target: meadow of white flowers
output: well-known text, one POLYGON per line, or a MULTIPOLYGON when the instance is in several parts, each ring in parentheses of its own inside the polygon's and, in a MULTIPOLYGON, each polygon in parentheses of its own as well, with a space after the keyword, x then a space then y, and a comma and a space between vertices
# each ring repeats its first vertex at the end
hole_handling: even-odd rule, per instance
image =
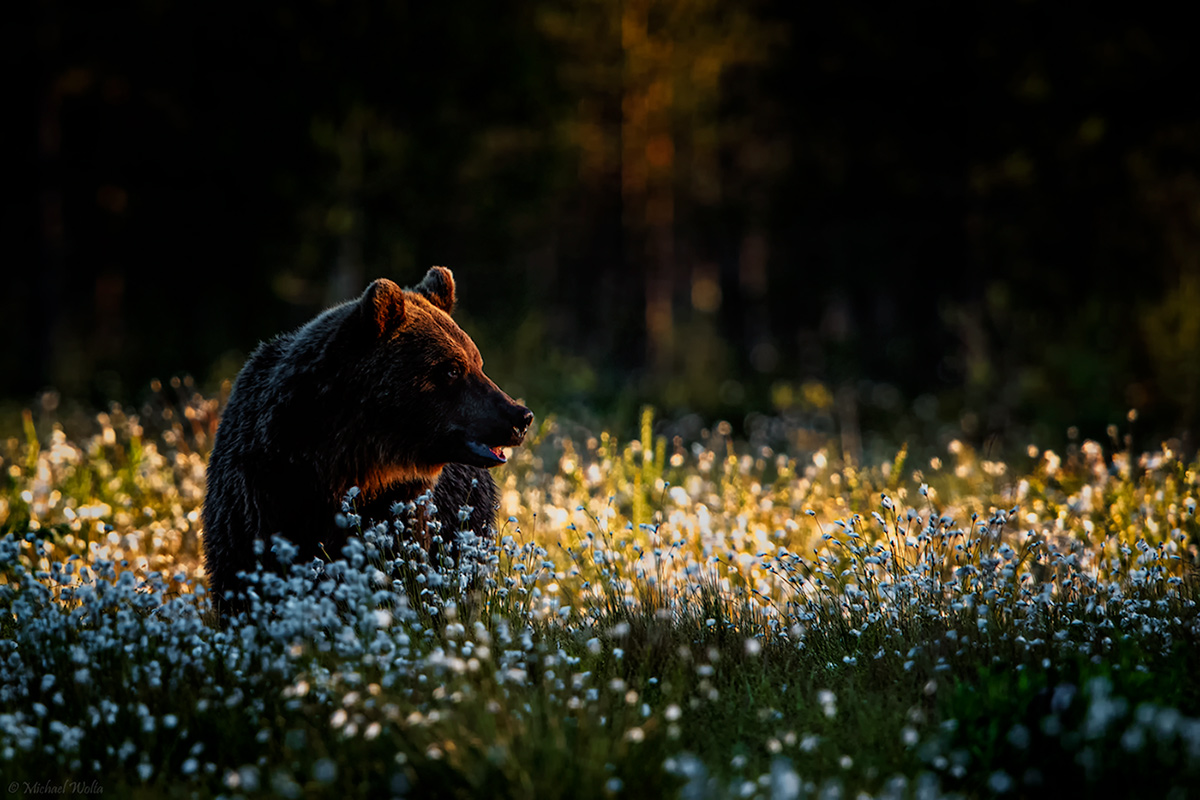
POLYGON ((690 440, 656 436, 648 414, 640 437, 627 443, 552 421, 501 473, 501 529, 495 542, 451 530, 468 557, 436 564, 402 536, 407 507, 391 522, 367 528, 347 496, 343 521, 361 535, 327 562, 294 565, 290 575, 254 574, 252 609, 221 626, 214 621, 205 594, 197 531, 203 489, 204 435, 172 424, 153 436, 116 408, 78 443, 53 424, 3 444, 0 560, 0 784, 12 794, 77 793, 160 796, 509 796, 856 797, 1025 796, 1104 789, 1106 796, 1196 796, 1200 782, 1200 617, 1197 613, 1197 468, 1167 450, 1137 458, 1087 442, 1063 454, 1033 450, 1018 464, 985 461, 960 441, 918 466, 904 452, 875 466, 846 464, 804 430, 780 427, 773 441, 735 442, 724 425, 690 440))

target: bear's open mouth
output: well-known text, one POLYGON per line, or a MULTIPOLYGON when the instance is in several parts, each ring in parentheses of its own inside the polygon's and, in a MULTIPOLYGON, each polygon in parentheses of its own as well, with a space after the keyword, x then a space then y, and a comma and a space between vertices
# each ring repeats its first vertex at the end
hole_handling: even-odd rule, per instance
POLYGON ((494 466, 507 462, 502 446, 489 446, 480 442, 472 441, 467 444, 468 450, 482 462, 478 465, 488 467, 494 466))

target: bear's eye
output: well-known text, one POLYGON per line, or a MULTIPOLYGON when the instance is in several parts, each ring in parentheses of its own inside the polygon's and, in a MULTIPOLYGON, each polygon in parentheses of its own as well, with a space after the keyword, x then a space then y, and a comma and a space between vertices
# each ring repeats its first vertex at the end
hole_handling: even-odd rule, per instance
POLYGON ((457 380, 462 374, 461 368, 457 365, 450 365, 445 368, 445 373, 447 380, 452 381, 450 382, 457 380))

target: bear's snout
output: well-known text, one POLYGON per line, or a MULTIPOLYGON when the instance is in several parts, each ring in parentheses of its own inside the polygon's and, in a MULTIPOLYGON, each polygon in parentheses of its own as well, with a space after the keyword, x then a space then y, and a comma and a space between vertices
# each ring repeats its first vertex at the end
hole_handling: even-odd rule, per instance
POLYGON ((496 442, 504 447, 514 447, 522 444, 534 418, 533 414, 528 408, 511 401, 504 414, 511 426, 507 432, 507 440, 496 442))
POLYGON ((462 437, 460 447, 444 456, 446 460, 487 468, 503 463, 507 460, 503 449, 521 445, 534 418, 533 413, 526 407, 512 400, 485 377, 480 388, 484 390, 481 397, 477 395, 477 403, 463 408, 467 413, 454 424, 455 432, 451 438, 462 437))

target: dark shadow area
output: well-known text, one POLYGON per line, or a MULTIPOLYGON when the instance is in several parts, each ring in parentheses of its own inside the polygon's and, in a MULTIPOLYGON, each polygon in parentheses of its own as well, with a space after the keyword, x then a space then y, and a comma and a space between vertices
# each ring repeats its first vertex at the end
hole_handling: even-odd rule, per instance
POLYGON ((1143 448, 1174 436, 1193 449, 1200 384, 1200 117, 1189 81, 1199 66, 1190 27, 1145 5, 1103 13, 1045 3, 919 4, 887 13, 777 2, 613 3, 513 0, 490 3, 310 2, 193 5, 170 1, 105 4, 40 0, 2 39, 21 67, 8 69, 3 143, 17 171, 0 192, 0 311, 8 338, 0 353, 0 404, 26 406, 46 386, 87 405, 144 401, 152 379, 188 373, 211 395, 257 343, 358 292, 377 275, 412 284, 434 263, 453 267, 460 286, 460 315, 498 380, 537 410, 631 423, 641 403, 748 427, 747 412, 824 415, 854 450, 864 430, 894 441, 959 437, 998 451, 1057 445, 1067 438, 1134 434, 1143 448))

